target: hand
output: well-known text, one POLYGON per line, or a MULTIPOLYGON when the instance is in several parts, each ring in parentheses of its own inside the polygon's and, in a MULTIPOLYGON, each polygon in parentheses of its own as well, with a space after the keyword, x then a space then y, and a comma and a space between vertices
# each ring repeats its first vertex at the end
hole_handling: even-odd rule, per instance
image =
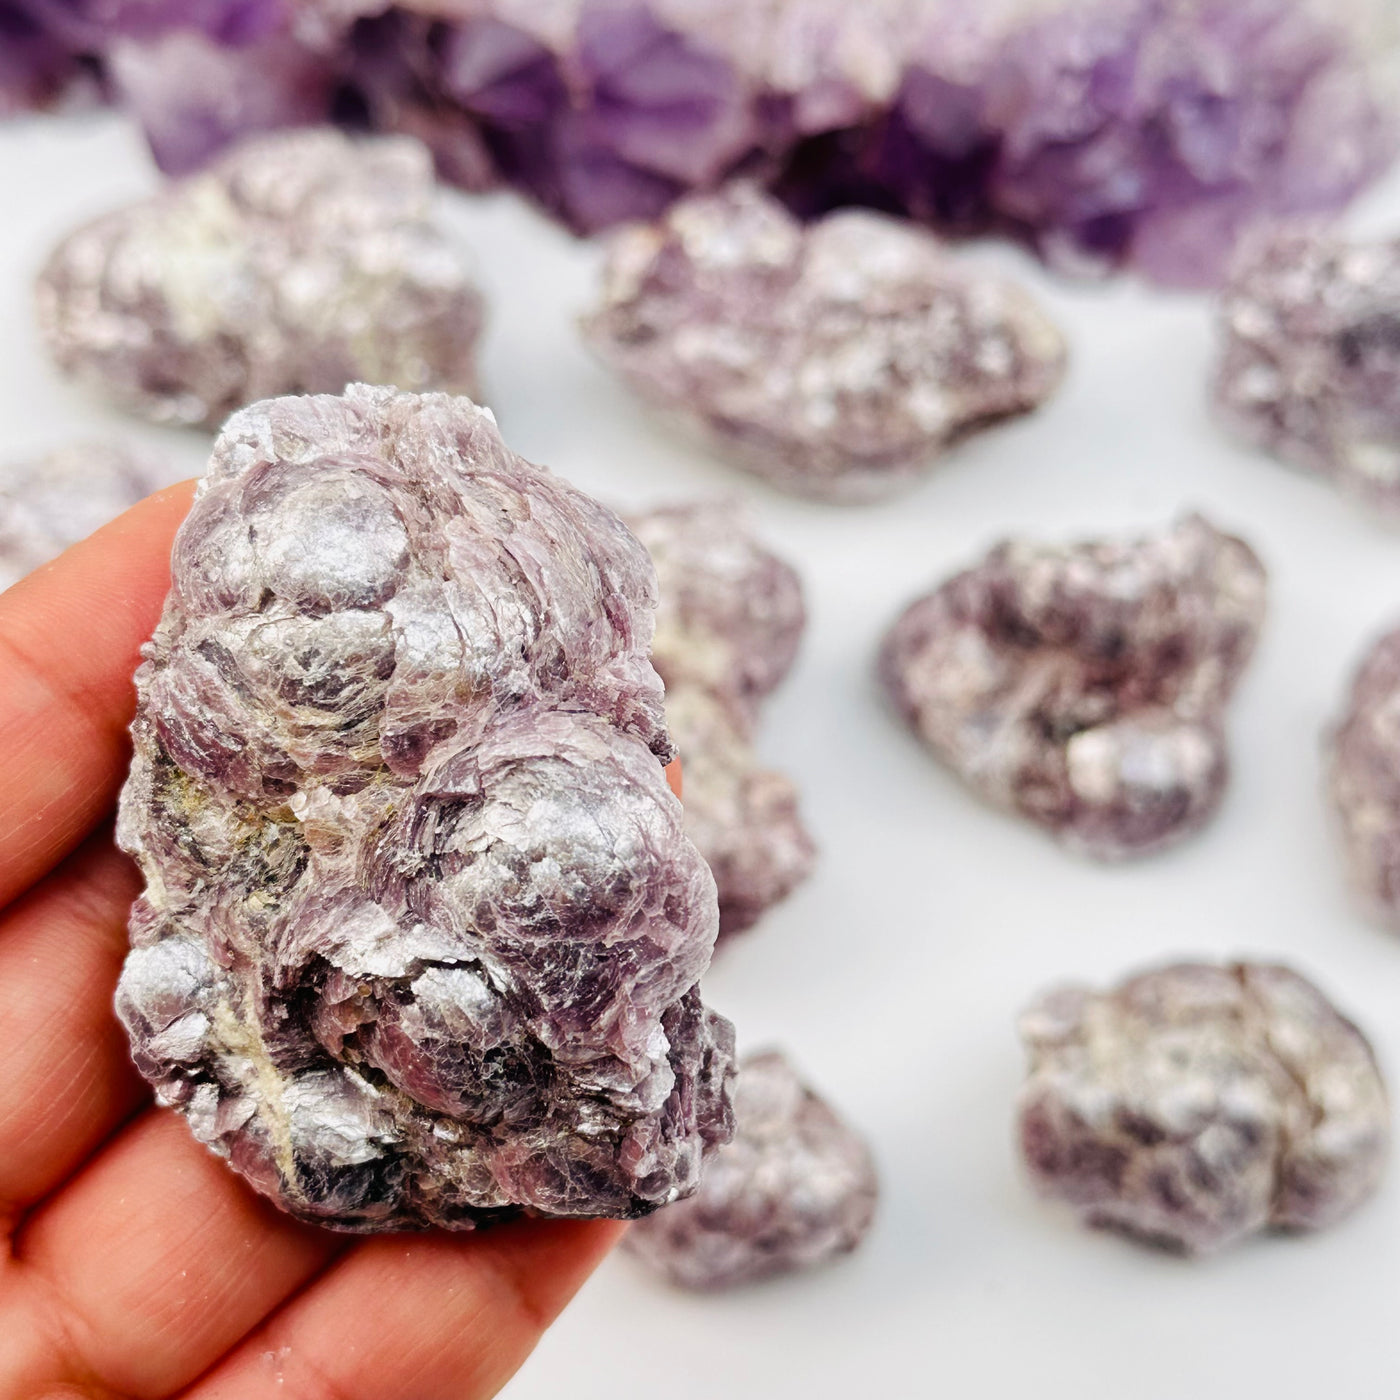
POLYGON ((176 1115, 152 1106, 112 1010, 113 990, 126 947, 125 914, 140 885, 136 870, 113 846, 109 821, 126 765, 137 649, 154 628, 168 584, 170 541, 191 500, 189 485, 162 492, 0 597, 0 1220, 11 1249, 0 1263, 0 1400, 183 1396, 193 1400, 476 1400, 499 1391, 622 1229, 605 1222, 521 1222, 477 1233, 354 1237, 304 1226, 281 1213, 196 1142, 176 1115))

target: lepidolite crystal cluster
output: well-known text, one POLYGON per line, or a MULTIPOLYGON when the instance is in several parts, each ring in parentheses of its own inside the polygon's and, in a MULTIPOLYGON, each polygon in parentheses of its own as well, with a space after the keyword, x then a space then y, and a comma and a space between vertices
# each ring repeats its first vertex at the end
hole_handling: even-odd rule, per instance
POLYGON ((805 228, 772 198, 745 184, 678 203, 660 223, 625 230, 613 241, 600 304, 584 324, 592 348, 646 399, 695 429, 722 452, 786 490, 835 501, 873 500, 908 486, 949 446, 983 426, 1034 410, 1059 387, 1067 359, 1063 338, 1027 293, 1009 281, 970 269, 929 234, 866 210, 835 213, 805 228))
POLYGON ((1245 438, 1283 459, 1328 478, 1370 503, 1393 512, 1400 509, 1400 238, 1372 243, 1350 242, 1338 233, 1292 228, 1258 239, 1243 255, 1225 294, 1222 319, 1226 343, 1216 382, 1217 398, 1229 423, 1245 438))
POLYGON ((717 1290, 820 1264, 857 1248, 872 1225, 879 1187, 871 1154, 862 1139, 802 1080, 784 1055, 773 1051, 745 1056, 738 1069, 734 1088, 735 1138, 708 1161, 698 1193, 629 1228, 623 1248, 671 1283, 691 1289, 717 1290))
POLYGON ((1203 826, 1218 809, 1228 777, 1224 708, 1252 653, 1264 617, 1266 581, 1262 564, 1245 542, 1220 532, 1200 516, 1188 516, 1165 532, 1126 542, 1094 541, 1060 548, 1010 541, 908 608, 885 639, 879 663, 884 681, 899 711, 936 755, 981 795, 1044 826, 1069 846, 1104 859, 1142 855, 1174 843, 1203 826))
POLYGON ((1180 964, 1134 976, 1109 993, 1066 987, 1037 1000, 1020 1021, 1031 1066, 1020 1104, 1020 1136, 1030 1177, 1042 1193, 1073 1207, 1088 1224, 1189 1253, 1211 1252, 1263 1229, 1314 1230, 1341 1220, 1374 1193, 1388 1154, 1391 1122, 1387 1091, 1368 1041, 1310 982, 1284 967, 1248 963, 1231 965, 1180 964))
POLYGON ((661 766, 672 757, 660 683, 648 659, 657 584, 645 551, 611 512, 508 451, 490 414, 465 399, 354 386, 342 397, 295 397, 257 404, 230 419, 174 550, 172 592, 139 676, 134 765, 120 805, 119 840, 146 874, 116 1001, 139 1067, 202 1141, 292 1214, 343 1229, 466 1226, 523 1210, 547 1216, 639 1217, 694 1190, 705 1151, 729 1139, 732 1029, 699 999, 718 926, 714 879, 689 839, 661 766))
POLYGON ((406 137, 355 142, 328 129, 253 139, 230 153, 208 171, 83 227, 64 241, 41 272, 36 296, 41 333, 59 367, 155 422, 217 426, 234 410, 257 399, 288 393, 338 392, 358 379, 415 390, 475 391, 475 350, 484 311, 461 254, 432 220, 434 182, 428 153, 406 137))
POLYGON ((741 510, 730 502, 703 502, 657 509, 627 522, 650 553, 657 570, 660 600, 651 658, 666 687, 666 721, 683 763, 685 829, 709 864, 718 885, 721 938, 746 929, 808 876, 814 861, 814 845, 800 817, 796 788, 785 775, 761 767, 752 747, 763 701, 786 676, 794 660, 806 620, 800 581, 792 568, 759 544, 741 510))

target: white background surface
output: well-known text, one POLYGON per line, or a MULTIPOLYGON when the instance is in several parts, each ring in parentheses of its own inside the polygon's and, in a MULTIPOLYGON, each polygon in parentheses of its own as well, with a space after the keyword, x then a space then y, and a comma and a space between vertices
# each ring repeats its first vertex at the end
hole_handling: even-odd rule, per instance
MULTIPOLYGON (((1208 419, 1205 388, 1213 338, 1209 303, 1128 286, 1066 287, 1007 249, 979 249, 973 256, 1020 268, 1052 304, 1073 340, 1074 365, 1064 393, 1041 415, 970 444, 907 498, 876 508, 819 507, 778 496, 667 436, 584 354, 572 331, 597 257, 507 198, 450 200, 450 219, 475 249, 494 313, 484 355, 489 398, 513 447, 620 506, 741 490, 768 540, 803 571, 812 619, 799 666, 771 707, 761 748, 769 762, 800 775, 807 818, 822 848, 816 877, 718 961, 706 997, 737 1022, 743 1048, 780 1043, 873 1142, 885 1185, 880 1220, 862 1253, 822 1272, 717 1298, 689 1298, 653 1284, 622 1257, 608 1262, 507 1392, 509 1399, 817 1400, 849 1396, 1064 1400, 1393 1399, 1400 1394, 1400 1164, 1377 1201, 1339 1229, 1311 1239, 1261 1239, 1208 1262, 1184 1263, 1081 1231, 1025 1191, 1012 1147, 1012 1106, 1022 1067, 1013 1025, 1018 1008, 1048 981, 1112 979, 1142 965, 1189 953, 1283 957, 1314 976, 1367 1029, 1400 1086, 1400 940, 1368 923, 1349 902, 1322 798, 1321 738, 1367 641, 1400 618, 1400 539, 1331 491, 1225 442, 1208 419), (1272 571, 1272 617, 1233 714, 1235 785, 1206 835, 1170 854, 1119 869, 1068 857, 1036 830, 982 807, 929 759, 884 708, 870 675, 877 638, 904 603, 1012 531, 1060 538, 1154 526, 1190 506, 1249 537, 1272 571)), ((198 470, 208 439, 142 428, 62 383, 45 362, 31 323, 28 281, 52 242, 78 220, 155 187, 139 142, 114 117, 0 125, 0 451, 7 455, 112 430, 170 452, 174 476, 198 470)), ((1357 211, 1360 225, 1400 232, 1400 178, 1357 211)))

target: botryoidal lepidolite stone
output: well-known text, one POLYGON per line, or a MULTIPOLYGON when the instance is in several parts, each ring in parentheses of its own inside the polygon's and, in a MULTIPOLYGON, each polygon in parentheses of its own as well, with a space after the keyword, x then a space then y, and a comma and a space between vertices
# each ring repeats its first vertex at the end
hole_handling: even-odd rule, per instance
POLYGON ((651 554, 658 573, 659 602, 652 660, 666 687, 666 721, 683 762, 685 829, 710 866, 718 885, 721 939, 752 926, 766 909, 787 896, 811 872, 816 850, 799 814, 796 788, 786 776, 760 766, 753 747, 762 702, 789 672, 806 623, 800 580, 792 568, 758 543, 741 509, 723 500, 666 507, 629 518, 627 523, 651 554))
POLYGON ((345 395, 280 399, 248 408, 229 421, 174 551, 171 597, 139 673, 134 766, 121 800, 118 836, 147 876, 116 1001, 139 1068, 202 1141, 293 1215, 344 1229, 465 1226, 523 1210, 544 1216, 637 1217, 694 1190, 705 1150, 729 1139, 732 1027, 703 1006, 696 985, 709 963, 718 923, 714 884, 662 774, 671 753, 660 683, 648 659, 657 585, 647 554, 611 512, 508 451, 490 414, 465 399, 354 386, 345 395))
POLYGON ((612 241, 600 306, 585 320, 585 335, 596 353, 646 399, 695 429, 725 454, 787 491, 839 501, 863 501, 889 495, 911 484, 939 454, 976 429, 1038 408, 1060 384, 1067 353, 1063 338, 1026 292, 1010 282, 970 268, 927 233, 870 211, 837 212, 804 229, 773 199, 743 184, 676 204, 660 223, 624 229, 612 241))
POLYGON ((0 463, 0 590, 7 587, 81 540, 148 495, 178 479, 174 468, 149 456, 112 443, 79 442, 30 459, 0 463))
POLYGON ((1216 398, 1228 423, 1244 438, 1280 458, 1328 478, 1373 505, 1393 511, 1400 509, 1400 241, 1357 243, 1331 232, 1290 228, 1253 241, 1242 254, 1225 293, 1222 318, 1226 346, 1216 377, 1216 398))
POLYGON ((1253 650, 1265 613, 1266 576, 1259 560, 1247 545, 1193 514, 1161 533, 1129 541, 1093 541, 1062 547, 1010 541, 908 608, 886 637, 880 659, 881 676, 898 709, 932 751, 978 793, 1048 829, 1071 847, 1103 859, 1142 855, 1172 844, 1203 826, 1217 810, 1227 783, 1224 710, 1253 650))
POLYGON ((289 393, 339 392, 352 380, 393 384, 405 390, 475 390, 475 349, 484 311, 460 253, 431 219, 435 187, 427 151, 405 137, 354 142, 327 128, 256 138, 231 152, 211 169, 80 228, 58 247, 41 273, 36 291, 42 337, 60 368, 155 422, 218 426, 230 412, 258 399, 289 393))
POLYGON ((864 1141, 799 1077, 784 1055, 773 1051, 743 1057, 734 1084, 735 1134, 732 1142, 708 1158, 698 1193, 629 1228, 623 1247, 670 1283, 690 1289, 717 1290, 820 1264, 857 1248, 871 1227, 879 1188, 872 1157, 864 1141))
POLYGON ((1020 1103, 1020 1138, 1030 1177, 1042 1194, 1072 1206, 1086 1223, 1187 1253, 1208 1253, 1262 1229, 1313 1230, 1336 1223, 1372 1195, 1389 1154, 1388 1093, 1366 1037, 1308 981, 1284 967, 1242 962, 1234 965, 1182 964, 1140 974, 1106 994, 1071 986, 1045 995, 1022 1015, 1020 1027, 1031 1065, 1020 1103))

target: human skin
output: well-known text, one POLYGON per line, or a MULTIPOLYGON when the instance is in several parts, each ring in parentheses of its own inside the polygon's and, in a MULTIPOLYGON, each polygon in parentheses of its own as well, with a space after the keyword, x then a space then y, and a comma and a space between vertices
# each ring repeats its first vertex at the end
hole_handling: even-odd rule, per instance
POLYGON ((361 1240, 298 1223, 262 1198, 195 1141, 174 1114, 153 1107, 112 1010, 113 991, 127 944, 126 915, 140 884, 135 868, 114 848, 109 824, 126 767, 138 648, 153 631, 168 586, 170 542, 192 498, 189 483, 160 492, 0 596, 0 1023, 0 1222, 9 1248, 0 1260, 0 1400, 159 1400, 245 1400, 293 1396, 300 1400, 475 1400, 497 1393, 622 1232, 613 1221, 520 1221, 475 1233, 387 1235, 361 1240))

